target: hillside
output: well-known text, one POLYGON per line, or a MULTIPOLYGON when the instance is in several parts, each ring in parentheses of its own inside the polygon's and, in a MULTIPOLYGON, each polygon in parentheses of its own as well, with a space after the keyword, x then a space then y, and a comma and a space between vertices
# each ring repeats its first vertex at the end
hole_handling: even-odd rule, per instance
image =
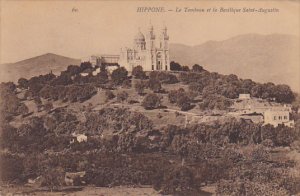
POLYGON ((17 81, 20 77, 29 78, 33 76, 37 76, 41 74, 45 74, 50 72, 52 70, 53 73, 57 74, 61 72, 63 70, 69 65, 74 64, 72 65, 77 65, 81 64, 79 59, 74 59, 54 54, 50 53, 48 53, 43 55, 24 60, 14 63, 12 63, 0 65, 2 70, 0 74, 0 82, 5 81, 17 81))
POLYGON ((238 36, 222 41, 209 41, 200 45, 192 46, 188 46, 180 44, 170 44, 170 56, 171 60, 178 62, 183 65, 191 66, 196 63, 200 64, 206 69, 224 74, 228 74, 232 73, 237 75, 242 78, 250 78, 253 80, 260 82, 273 82, 277 84, 282 83, 288 84, 296 91, 300 92, 299 47, 299 38, 295 36, 274 34, 270 35, 247 34, 238 36))

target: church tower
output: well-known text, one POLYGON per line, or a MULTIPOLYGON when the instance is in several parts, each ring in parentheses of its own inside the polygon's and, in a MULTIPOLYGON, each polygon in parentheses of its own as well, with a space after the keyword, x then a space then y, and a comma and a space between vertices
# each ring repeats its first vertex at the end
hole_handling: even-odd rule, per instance
POLYGON ((155 37, 153 25, 152 26, 151 21, 148 28, 148 31, 146 37, 146 42, 147 56, 148 64, 147 66, 149 70, 155 70, 155 63, 156 65, 155 56, 155 37))
POLYGON ((164 25, 161 31, 159 39, 159 50, 161 51, 160 58, 160 70, 170 70, 169 53, 169 37, 167 31, 167 27, 164 25))

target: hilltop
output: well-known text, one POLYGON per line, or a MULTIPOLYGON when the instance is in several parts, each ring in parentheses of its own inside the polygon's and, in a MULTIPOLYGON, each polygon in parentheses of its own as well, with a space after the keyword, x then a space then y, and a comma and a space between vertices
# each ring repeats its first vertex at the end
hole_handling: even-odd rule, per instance
POLYGON ((13 63, 4 64, 0 65, 2 70, 0 76, 0 82, 7 81, 17 81, 20 77, 28 78, 39 75, 48 73, 52 70, 53 74, 58 74, 62 71, 65 70, 68 65, 79 65, 80 63, 80 59, 75 59, 55 54, 51 53, 47 53, 42 55, 31 58, 17 62, 13 63))

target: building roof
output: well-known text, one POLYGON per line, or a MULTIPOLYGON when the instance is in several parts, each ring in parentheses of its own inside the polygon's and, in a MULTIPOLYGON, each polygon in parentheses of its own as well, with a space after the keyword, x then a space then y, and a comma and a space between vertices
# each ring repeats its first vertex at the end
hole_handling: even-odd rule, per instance
POLYGON ((139 31, 136 35, 134 39, 136 40, 134 41, 145 41, 145 37, 141 31, 139 29, 139 31))

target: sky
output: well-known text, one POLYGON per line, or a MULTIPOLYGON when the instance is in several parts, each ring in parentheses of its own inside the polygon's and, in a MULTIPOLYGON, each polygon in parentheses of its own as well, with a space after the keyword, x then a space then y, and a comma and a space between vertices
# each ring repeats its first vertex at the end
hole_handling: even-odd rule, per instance
POLYGON ((164 23, 168 28, 171 43, 179 43, 189 45, 198 45, 210 40, 224 40, 237 35, 250 33, 265 34, 290 34, 300 36, 300 3, 296 1, 219 1, 107 1, 74 1, 70 0, 58 1, 14 1, 0 0, 1 25, 0 36, 0 64, 18 61, 47 53, 53 53, 74 58, 80 58, 94 54, 118 54, 120 48, 126 46, 131 47, 134 35, 138 32, 138 27, 145 33, 150 22, 153 24, 155 30, 158 34, 164 23), (228 9, 258 8, 277 9, 280 12, 260 13, 246 13, 220 12, 220 7, 228 9), (137 7, 163 7, 166 12, 137 12, 137 7), (185 7, 191 8, 204 9, 205 12, 184 12, 185 7), (209 8, 217 8, 217 12, 206 12, 209 8), (181 8, 181 12, 174 11, 181 8))

